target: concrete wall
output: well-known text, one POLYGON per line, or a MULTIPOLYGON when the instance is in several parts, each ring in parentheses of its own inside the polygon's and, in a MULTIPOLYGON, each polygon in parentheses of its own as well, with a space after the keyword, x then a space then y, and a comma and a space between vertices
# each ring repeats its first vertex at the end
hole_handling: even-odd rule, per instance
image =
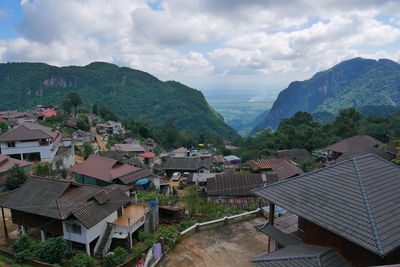
POLYGON ((71 220, 63 221, 62 225, 65 239, 73 241, 84 244, 89 243, 101 235, 102 232, 105 228, 106 223, 109 222, 113 222, 118 218, 117 213, 117 211, 114 212, 100 222, 91 228, 90 229, 86 229, 78 220, 71 220), (68 232, 67 229, 66 223, 73 223, 81 226, 81 235, 76 234, 68 232))
POLYGON ((34 153, 40 153, 41 159, 47 161, 48 161, 52 160, 57 151, 58 147, 56 149, 52 150, 51 150, 53 145, 51 144, 52 145, 41 146, 38 141, 31 141, 27 142, 15 142, 15 147, 8 147, 7 142, 1 142, 0 145, 2 154, 7 155, 15 154, 34 153))

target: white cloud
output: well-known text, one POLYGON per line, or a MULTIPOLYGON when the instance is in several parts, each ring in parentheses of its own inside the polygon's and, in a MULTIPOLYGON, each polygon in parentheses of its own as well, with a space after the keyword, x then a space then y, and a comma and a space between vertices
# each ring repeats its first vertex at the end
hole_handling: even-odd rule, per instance
POLYGON ((400 39, 399 17, 400 1, 373 0, 369 1, 357 0, 340 1, 336 0, 284 0, 280 1, 266 0, 245 1, 241 0, 148 0, 67 0, 33 0, 20 2, 25 17, 16 27, 20 34, 18 38, 0 40, 0 61, 37 61, 60 65, 84 65, 96 60, 106 61, 147 71, 163 79, 182 80, 190 85, 214 88, 229 77, 228 86, 248 85, 246 89, 275 86, 278 80, 282 87, 294 79, 307 78, 315 72, 329 67, 345 59, 357 56, 376 58, 380 56, 399 60, 400 50, 394 53, 392 48, 400 39), (382 15, 388 20, 381 19, 382 15))

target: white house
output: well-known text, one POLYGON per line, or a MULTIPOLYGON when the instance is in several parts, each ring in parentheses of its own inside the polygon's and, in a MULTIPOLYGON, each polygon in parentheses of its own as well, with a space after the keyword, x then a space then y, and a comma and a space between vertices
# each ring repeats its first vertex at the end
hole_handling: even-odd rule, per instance
POLYGON ((40 229, 42 241, 49 235, 63 236, 66 240, 70 241, 71 245, 77 248, 85 248, 87 253, 102 257, 106 254, 114 238, 132 240, 133 233, 142 227, 146 230, 146 222, 156 220, 151 218, 152 214, 151 208, 137 205, 132 205, 127 186, 114 185, 107 187, 101 187, 90 185, 86 185, 67 180, 61 180, 32 176, 18 189, 0 196, 0 207, 10 208, 12 216, 12 222, 18 225, 21 231, 28 234, 30 229, 40 229))
POLYGON ((33 123, 24 123, 16 127, 0 136, 0 153, 21 160, 35 161, 51 162, 55 156, 60 146, 62 136, 59 133, 53 132, 51 128, 33 123))

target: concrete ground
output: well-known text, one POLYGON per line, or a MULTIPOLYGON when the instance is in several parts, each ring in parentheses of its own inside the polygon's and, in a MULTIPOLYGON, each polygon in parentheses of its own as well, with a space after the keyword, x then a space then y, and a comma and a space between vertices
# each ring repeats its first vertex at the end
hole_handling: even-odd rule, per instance
POLYGON ((179 244, 162 259, 159 266, 183 267, 190 266, 210 266, 214 267, 219 266, 256 266, 250 262, 250 259, 267 251, 268 239, 266 235, 255 230, 254 226, 264 223, 265 219, 260 217, 251 220, 234 224, 227 226, 223 226, 209 230, 204 230, 186 237, 181 240, 179 244))

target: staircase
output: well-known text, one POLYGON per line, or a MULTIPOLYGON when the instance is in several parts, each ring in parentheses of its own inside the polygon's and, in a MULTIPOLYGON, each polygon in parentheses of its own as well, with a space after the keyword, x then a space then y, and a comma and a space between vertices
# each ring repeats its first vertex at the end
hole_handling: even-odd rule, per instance
POLYGON ((97 242, 100 242, 99 246, 98 246, 94 256, 97 258, 102 259, 106 253, 105 249, 109 250, 108 249, 109 247, 111 242, 108 242, 114 226, 110 223, 108 223, 104 231, 103 235, 100 236, 100 240, 97 242))

